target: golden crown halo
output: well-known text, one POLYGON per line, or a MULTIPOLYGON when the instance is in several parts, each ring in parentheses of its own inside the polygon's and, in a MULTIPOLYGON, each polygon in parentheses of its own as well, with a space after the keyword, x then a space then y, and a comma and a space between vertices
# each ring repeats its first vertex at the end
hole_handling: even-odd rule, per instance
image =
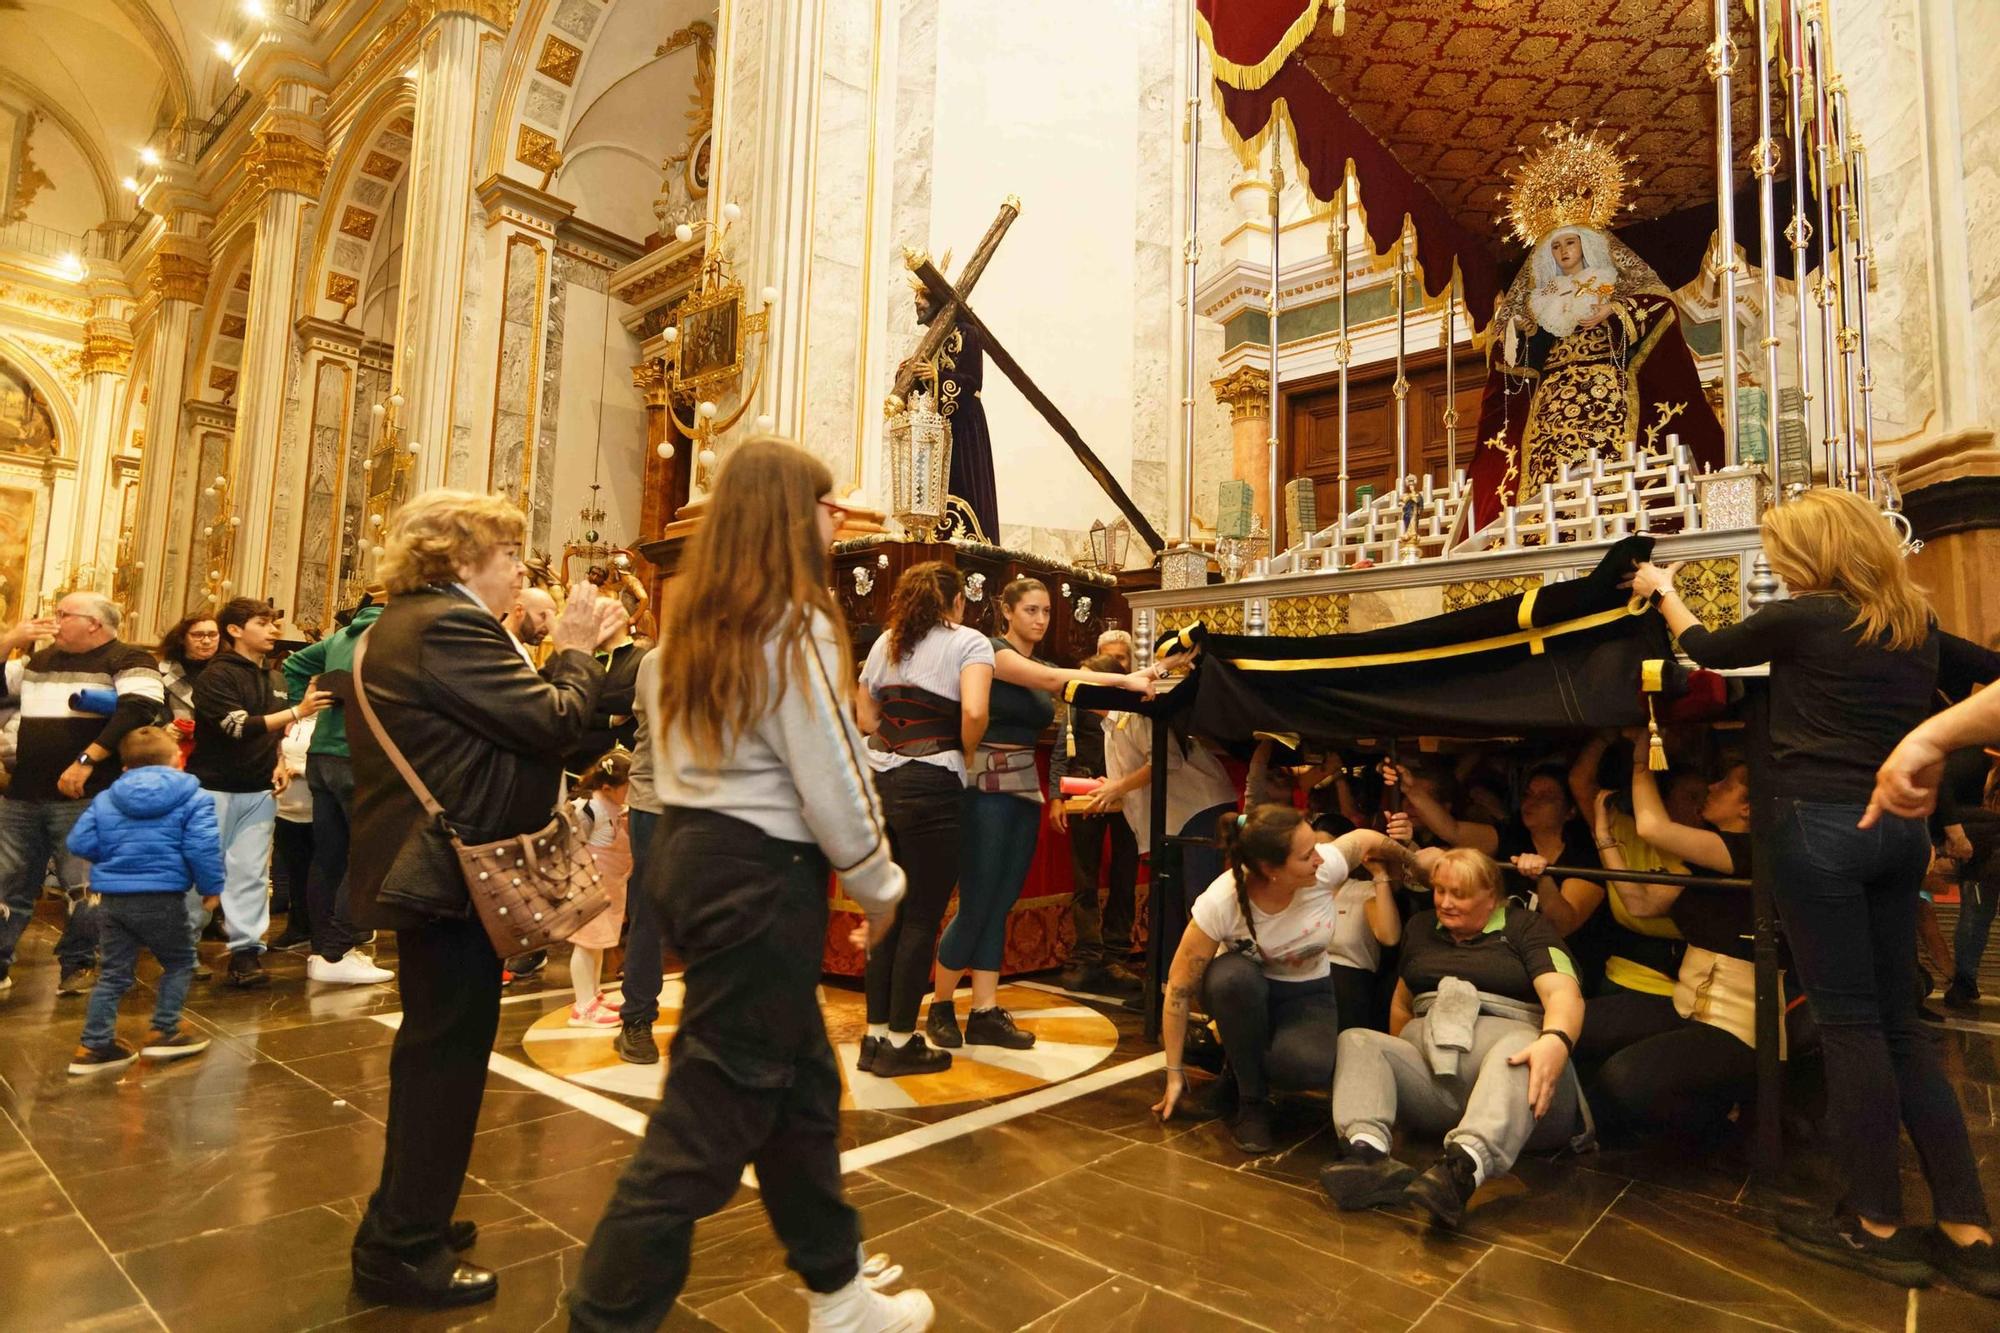
POLYGON ((1532 246, 1562 227, 1579 226, 1609 231, 1624 200, 1632 160, 1618 151, 1624 135, 1608 140, 1593 132, 1579 132, 1573 121, 1544 128, 1544 143, 1510 171, 1506 194, 1512 231, 1523 244, 1532 246))
MULTIPOLYGON (((914 293, 925 296, 929 290, 915 271, 931 258, 927 251, 906 246, 904 255, 907 271, 905 278, 914 293)), ((940 274, 948 275, 952 252, 948 247, 935 265, 940 274)))

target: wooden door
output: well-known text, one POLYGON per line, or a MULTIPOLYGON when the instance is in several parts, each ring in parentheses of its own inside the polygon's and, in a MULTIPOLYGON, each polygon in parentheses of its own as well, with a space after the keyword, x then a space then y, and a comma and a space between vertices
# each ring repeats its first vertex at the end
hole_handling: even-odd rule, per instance
MULTIPOLYGON (((1337 375, 1304 383, 1285 395, 1285 480, 1311 476, 1315 484, 1319 528, 1332 524, 1337 506, 1339 464, 1339 396, 1337 375)), ((1357 488, 1372 484, 1378 497, 1396 489, 1397 405, 1393 392, 1394 362, 1365 367, 1350 374, 1348 421, 1348 509, 1355 508, 1357 488)), ((1442 349, 1409 358, 1406 373, 1409 382, 1408 471, 1421 478, 1427 470, 1441 487, 1448 479, 1445 425, 1445 367, 1442 349)), ((1483 358, 1468 349, 1460 349, 1455 387, 1458 407, 1457 464, 1462 470, 1470 465, 1485 374, 1483 358)))

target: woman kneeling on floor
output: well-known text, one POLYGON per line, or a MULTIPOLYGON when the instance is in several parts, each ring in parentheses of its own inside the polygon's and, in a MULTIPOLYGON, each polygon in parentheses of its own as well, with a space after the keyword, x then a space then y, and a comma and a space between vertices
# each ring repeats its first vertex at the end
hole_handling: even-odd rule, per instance
POLYGON ((1343 1211, 1406 1201, 1424 1208, 1439 1226, 1456 1227, 1477 1185, 1508 1172, 1524 1148, 1558 1148, 1572 1142, 1579 1116, 1578 1087, 1566 1068, 1585 1010, 1573 963, 1557 933, 1534 911, 1503 901, 1501 868, 1484 853, 1464 848, 1424 856, 1434 892, 1434 910, 1417 914, 1406 925, 1389 1033, 1354 1028, 1340 1035, 1332 1117, 1346 1148, 1346 1157, 1321 1171, 1321 1184, 1343 1211), (1444 1133, 1444 1153, 1421 1176, 1388 1155, 1398 1115, 1410 1128, 1444 1133))
POLYGON ((1401 929, 1389 890, 1390 868, 1414 876, 1416 866, 1407 849, 1380 833, 1360 829, 1321 845, 1304 815, 1290 806, 1264 804, 1219 820, 1218 838, 1230 867, 1198 897, 1171 966, 1163 1025, 1167 1070, 1166 1094, 1153 1109, 1163 1120, 1170 1117, 1185 1090, 1182 1056, 1190 1008, 1198 991, 1218 1027, 1238 1101, 1230 1132, 1239 1149, 1256 1155, 1273 1150, 1271 1089, 1325 1089, 1333 1075, 1339 1027, 1331 959, 1342 914, 1338 899, 1354 865, 1375 863, 1377 886, 1366 915, 1378 939, 1401 929))

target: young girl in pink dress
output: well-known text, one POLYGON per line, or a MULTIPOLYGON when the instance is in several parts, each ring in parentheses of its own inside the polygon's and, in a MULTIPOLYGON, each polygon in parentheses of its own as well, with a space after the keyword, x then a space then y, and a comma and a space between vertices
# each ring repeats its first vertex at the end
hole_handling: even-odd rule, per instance
POLYGON ((617 1001, 606 999, 601 990, 604 951, 619 944, 632 860, 628 836, 626 803, 629 788, 632 754, 617 747, 591 764, 573 786, 573 804, 588 832, 588 851, 610 899, 607 907, 570 936, 572 950, 569 967, 575 998, 567 1021, 570 1027, 616 1029, 620 1024, 617 1001))

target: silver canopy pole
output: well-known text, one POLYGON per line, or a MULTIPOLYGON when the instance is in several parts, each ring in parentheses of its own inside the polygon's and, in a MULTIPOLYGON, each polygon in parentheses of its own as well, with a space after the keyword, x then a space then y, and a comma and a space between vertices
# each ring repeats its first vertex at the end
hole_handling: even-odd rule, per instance
MULTIPOLYGON (((1785 231, 1793 258, 1797 336, 1795 369, 1801 398, 1800 423, 1805 445, 1807 484, 1814 476, 1811 453, 1813 407, 1816 400, 1810 353, 1812 323, 1808 309, 1808 249, 1814 228, 1807 215, 1806 192, 1809 169, 1804 91, 1805 64, 1804 22, 1797 0, 1783 0, 1789 71, 1789 132, 1792 162, 1793 216, 1785 231)), ((1826 460, 1826 485, 1835 485, 1833 454, 1829 450, 1826 460)), ((1822 438, 1831 438, 1832 428, 1829 422, 1822 431, 1822 438)), ((1824 402, 1823 409, 1830 410, 1831 402, 1824 402)))
POLYGON ((1408 399, 1409 385, 1405 373, 1406 359, 1407 294, 1410 276, 1410 258, 1411 226, 1407 217, 1398 244, 1398 258, 1396 268, 1396 308, 1397 326, 1396 375, 1392 389, 1396 402, 1396 417, 1397 467, 1390 486, 1390 494, 1400 494, 1404 478, 1408 473, 1408 399))
POLYGON ((1184 110, 1184 140, 1187 156, 1184 205, 1185 227, 1183 250, 1183 312, 1182 429, 1183 481, 1179 540, 1184 546, 1192 543, 1195 488, 1197 325, 1196 295, 1198 283, 1199 246, 1198 231, 1199 197, 1201 47, 1191 7, 1188 41, 1187 94, 1184 110))
POLYGON ((1736 283, 1739 267, 1735 251, 1735 230, 1733 182, 1732 73, 1734 53, 1730 38, 1730 11, 1733 0, 1714 0, 1715 41, 1709 53, 1709 72, 1715 84, 1717 107, 1717 144, 1716 151, 1718 203, 1717 244, 1721 253, 1722 337, 1725 456, 1732 465, 1740 461, 1739 413, 1736 386, 1738 371, 1738 333, 1736 323, 1736 283))
POLYGON ((1756 0, 1759 137, 1754 151, 1753 171, 1757 180, 1764 332, 1760 345, 1763 355, 1766 401, 1767 463, 1774 501, 1782 502, 1783 490, 1779 462, 1779 345, 1775 267, 1777 250, 1774 187, 1777 154, 1773 131, 1772 67, 1776 52, 1766 46, 1770 31, 1771 0, 1756 0))
POLYGON ((1806 48, 1811 66, 1812 92, 1812 128, 1816 168, 1815 195, 1818 218, 1818 276, 1816 296, 1820 309, 1820 385, 1825 404, 1826 441, 1831 484, 1853 486, 1845 458, 1844 437, 1839 414, 1834 359, 1838 343, 1834 308, 1840 283, 1834 244, 1830 184, 1833 167, 1829 107, 1826 99, 1823 30, 1817 16, 1806 18, 1806 48))
POLYGON ((1276 556, 1281 550, 1280 439, 1279 416, 1280 387, 1279 344, 1280 289, 1281 197, 1286 181, 1282 163, 1283 137, 1282 120, 1273 123, 1270 193, 1270 264, 1267 308, 1268 320, 1269 417, 1267 436, 1269 555, 1276 556))
POLYGON ((1351 344, 1349 336, 1349 179, 1345 162, 1342 163, 1343 177, 1337 198, 1339 249, 1337 260, 1339 272, 1339 339, 1336 350, 1338 373, 1338 516, 1337 541, 1343 539, 1349 504, 1349 369, 1351 358, 1351 344))
POLYGON ((1858 229, 1855 237, 1854 276, 1860 367, 1860 416, 1863 448, 1871 498, 1882 499, 1877 493, 1872 415, 1873 381, 1868 312, 1868 293, 1875 262, 1870 224, 1869 189, 1866 173, 1866 152, 1857 134, 1849 157, 1849 181, 1857 206, 1858 229))
POLYGON ((1844 413, 1846 458, 1850 489, 1873 491, 1873 479, 1862 475, 1859 455, 1860 411, 1858 400, 1858 318, 1854 312, 1855 283, 1853 268, 1860 262, 1856 243, 1857 215, 1851 180, 1847 179, 1848 108, 1845 93, 1836 80, 1830 92, 1832 153, 1836 182, 1832 192, 1837 239, 1836 257, 1840 281, 1838 345, 1841 359, 1841 382, 1844 413))

